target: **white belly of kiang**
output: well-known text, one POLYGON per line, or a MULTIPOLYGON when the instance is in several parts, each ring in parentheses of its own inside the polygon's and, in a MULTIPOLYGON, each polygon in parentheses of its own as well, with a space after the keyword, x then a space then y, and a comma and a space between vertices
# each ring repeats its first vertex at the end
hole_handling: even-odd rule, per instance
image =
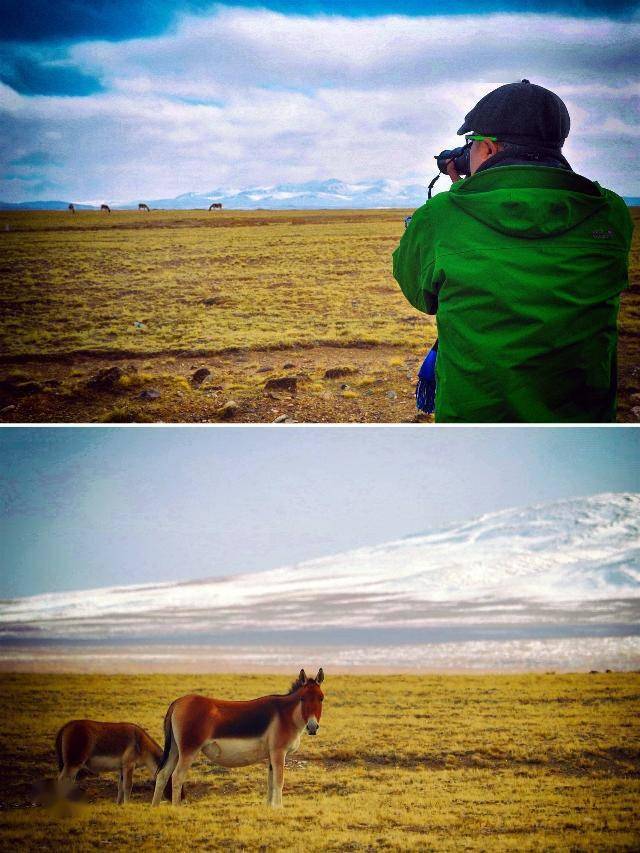
POLYGON ((122 758, 119 756, 92 756, 86 763, 86 767, 92 772, 97 773, 107 771, 120 770, 122 766, 122 758))
POLYGON ((246 766, 268 758, 269 752, 265 738, 219 738, 207 744, 203 749, 204 754, 214 763, 226 767, 237 767, 246 766))

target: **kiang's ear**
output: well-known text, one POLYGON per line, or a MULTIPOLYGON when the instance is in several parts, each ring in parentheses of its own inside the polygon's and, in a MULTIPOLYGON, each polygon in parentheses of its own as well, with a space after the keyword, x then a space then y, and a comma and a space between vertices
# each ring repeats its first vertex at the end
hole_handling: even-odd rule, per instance
POLYGON ((324 679, 324 673, 322 668, 320 668, 316 677, 315 680, 318 684, 322 683, 324 679))
POLYGON ((306 683, 307 679, 304 669, 301 669, 300 672, 299 676, 299 680, 302 684, 306 683))

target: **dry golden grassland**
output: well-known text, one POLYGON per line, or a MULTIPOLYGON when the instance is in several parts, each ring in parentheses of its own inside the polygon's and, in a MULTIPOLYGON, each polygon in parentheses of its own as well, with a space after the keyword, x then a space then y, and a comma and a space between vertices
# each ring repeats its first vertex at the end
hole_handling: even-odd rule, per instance
MULTIPOLYGON (((413 396, 416 370, 435 336, 434 320, 418 313, 405 300, 391 275, 391 254, 403 231, 404 210, 372 211, 229 211, 78 212, 0 212, 0 308, 0 382, 5 379, 0 420, 185 421, 272 421, 282 416, 301 421, 410 421, 416 417, 413 396), (117 365, 124 373, 110 388, 87 389, 87 382, 98 370, 117 365), (269 378, 296 377, 296 389, 264 389, 269 378), (199 388, 190 382, 194 370, 203 366, 212 372, 199 388), (327 379, 326 370, 343 370, 345 375, 327 379), (160 393, 152 400, 139 397, 149 389, 160 393)), ((640 343, 640 235, 635 235, 632 289, 625 295, 621 319, 620 372, 620 420, 636 420, 631 409, 640 404, 640 377, 635 369, 640 343)))
POLYGON ((114 774, 82 780, 87 802, 73 806, 70 814, 28 806, 30 782, 54 774, 53 738, 58 727, 70 717, 136 721, 160 741, 164 712, 172 699, 191 691, 227 698, 248 698, 288 689, 288 676, 197 675, 193 676, 7 675, 0 676, 2 776, 0 783, 0 844, 3 849, 81 850, 96 847, 153 850, 241 849, 250 850, 603 850, 637 850, 640 846, 639 796, 640 792, 640 674, 453 676, 335 676, 327 675, 325 707, 317 737, 303 736, 300 752, 289 758, 285 775, 284 810, 274 812, 265 805, 266 768, 262 765, 227 771, 201 761, 194 765, 186 787, 187 802, 179 809, 150 807, 152 784, 138 770, 131 804, 117 807, 114 774))

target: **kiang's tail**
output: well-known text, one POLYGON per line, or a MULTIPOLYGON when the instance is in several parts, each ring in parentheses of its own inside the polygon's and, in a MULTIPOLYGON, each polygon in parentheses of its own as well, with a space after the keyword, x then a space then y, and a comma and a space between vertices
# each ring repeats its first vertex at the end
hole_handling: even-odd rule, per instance
POLYGON ((55 741, 55 748, 58 767, 58 771, 62 771, 64 765, 64 761, 62 751, 62 738, 64 726, 58 730, 55 741))
POLYGON ((163 755, 158 766, 158 770, 162 769, 165 765, 169 757, 174 739, 171 720, 174 704, 172 702, 167 711, 164 720, 164 730, 165 738, 163 755))
MULTIPOLYGON (((171 704, 166 713, 164 721, 164 731, 165 737, 164 750, 158 768, 158 773, 166 764, 175 741, 172 726, 172 715, 175 702, 171 704)), ((172 782, 170 776, 163 792, 164 799, 172 800, 172 782)))

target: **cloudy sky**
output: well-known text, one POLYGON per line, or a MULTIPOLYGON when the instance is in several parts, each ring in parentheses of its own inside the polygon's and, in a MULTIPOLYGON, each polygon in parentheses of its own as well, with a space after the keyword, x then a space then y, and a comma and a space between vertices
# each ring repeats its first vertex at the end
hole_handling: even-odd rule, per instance
POLYGON ((384 178, 421 184, 433 171, 433 154, 457 144, 455 132, 472 105, 491 88, 526 77, 557 92, 568 104, 573 128, 564 152, 575 169, 624 195, 640 195, 637 154, 640 5, 622 0, 598 4, 593 0, 486 0, 482 3, 466 0, 309 0, 222 4, 190 0, 5 0, 1 27, 0 72, 0 199, 13 201, 55 198, 77 201, 121 201, 170 197, 186 192, 331 178, 352 181, 384 178))
POLYGON ((278 567, 360 546, 381 543, 501 509, 605 492, 640 491, 640 430, 632 428, 405 428, 367 427, 75 428, 8 428, 0 430, 0 597, 143 582, 186 580, 278 567))

